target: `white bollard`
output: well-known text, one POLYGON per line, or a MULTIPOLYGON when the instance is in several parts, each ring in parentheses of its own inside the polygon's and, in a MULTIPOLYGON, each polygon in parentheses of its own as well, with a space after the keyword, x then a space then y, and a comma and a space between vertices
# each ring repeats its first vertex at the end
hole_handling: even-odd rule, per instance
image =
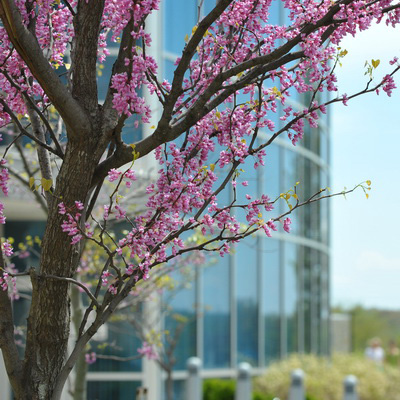
POLYGON ((358 400, 357 387, 357 378, 353 375, 349 375, 347 376, 346 376, 343 382, 344 390, 343 400, 358 400))
POLYGON ((187 364, 188 377, 186 383, 186 395, 185 400, 202 400, 202 381, 200 377, 200 373, 202 365, 201 360, 197 357, 192 357, 188 359, 187 364))
POLYGON ((289 400, 305 400, 304 379, 304 372, 300 369, 296 369, 292 371, 291 378, 291 384, 289 394, 289 400))
POLYGON ((148 392, 147 388, 143 387, 138 387, 136 391, 136 400, 147 400, 147 396, 148 392))
POLYGON ((236 386, 235 396, 235 400, 251 400, 252 396, 251 368, 250 364, 246 362, 241 362, 238 367, 238 374, 236 386))

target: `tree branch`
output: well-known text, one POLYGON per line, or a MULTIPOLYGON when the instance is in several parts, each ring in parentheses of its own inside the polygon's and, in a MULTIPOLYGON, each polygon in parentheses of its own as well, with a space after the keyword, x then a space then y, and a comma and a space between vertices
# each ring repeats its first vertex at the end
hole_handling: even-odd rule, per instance
POLYGON ((98 107, 97 77, 96 66, 97 61, 98 41, 101 19, 103 13, 105 0, 96 0, 95 2, 79 1, 77 7, 77 11, 73 19, 74 33, 71 55, 72 64, 71 68, 73 72, 72 79, 72 95, 86 110, 92 114, 96 112, 98 107))
POLYGON ((67 126, 70 135, 83 135, 90 131, 90 122, 88 117, 77 101, 73 98, 71 94, 62 83, 44 55, 36 39, 28 29, 24 25, 19 11, 13 0, 0 0, 0 17, 7 32, 10 40, 19 54, 27 65, 33 75, 37 80, 62 117, 67 126), (79 132, 73 129, 78 126, 79 132))
MULTIPOLYGON (((41 146, 37 146, 37 155, 41 172, 42 178, 53 181, 53 177, 50 158, 49 154, 47 150, 41 146)), ((27 110, 32 126, 33 131, 35 135, 41 142, 45 142, 45 135, 41 124, 38 116, 28 101, 26 101, 27 110)), ((47 190, 45 193, 48 209, 51 209, 51 205, 54 200, 51 191, 47 190)))
POLYGON ((34 195, 36 200, 42 209, 45 213, 47 216, 48 210, 47 205, 45 201, 41 195, 36 191, 32 192, 29 181, 23 178, 20 173, 19 173, 15 171, 9 166, 7 166, 8 172, 12 175, 18 180, 34 195))
POLYGON ((57 150, 53 149, 53 148, 37 138, 37 137, 29 133, 22 125, 15 114, 13 112, 8 106, 6 102, 2 99, 0 97, 0 104, 2 104, 4 111, 6 111, 9 115, 18 128, 21 134, 25 135, 26 136, 31 139, 40 146, 61 158, 64 156, 59 154, 58 154, 57 150))
POLYGON ((22 90, 20 86, 13 80, 6 70, 2 69, 1 68, 0 72, 4 75, 11 85, 19 91, 24 96, 25 100, 29 104, 32 109, 36 111, 46 128, 50 135, 54 143, 60 158, 63 158, 63 152, 56 136, 49 122, 42 112, 29 95, 26 90, 22 90))
MULTIPOLYGON (((11 301, 8 295, 8 291, 0 289, 0 347, 9 379, 17 397, 23 398, 22 392, 24 391, 24 386, 22 380, 22 364, 19 358, 18 350, 14 338, 14 326, 11 301)), ((3 278, 3 272, 5 269, 5 261, 1 249, 2 245, 0 239, 0 278, 3 278)))

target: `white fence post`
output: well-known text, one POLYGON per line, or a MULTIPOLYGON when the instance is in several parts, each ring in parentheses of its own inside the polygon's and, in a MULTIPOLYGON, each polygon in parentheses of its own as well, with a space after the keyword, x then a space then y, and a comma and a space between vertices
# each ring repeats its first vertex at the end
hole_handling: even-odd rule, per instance
POLYGON ((291 378, 291 384, 289 394, 289 400, 305 400, 304 381, 304 372, 300 369, 296 369, 292 371, 291 378))
POLYGON ((346 376, 343 382, 344 390, 344 394, 343 399, 346 400, 358 400, 357 387, 357 378, 353 375, 349 375, 347 376, 346 376))
POLYGON ((235 400, 251 400, 252 394, 251 370, 250 363, 243 362, 239 364, 235 395, 235 400))
POLYGON ((197 357, 190 357, 187 361, 187 366, 188 376, 186 384, 186 400, 202 400, 202 381, 200 375, 202 364, 201 360, 197 357))

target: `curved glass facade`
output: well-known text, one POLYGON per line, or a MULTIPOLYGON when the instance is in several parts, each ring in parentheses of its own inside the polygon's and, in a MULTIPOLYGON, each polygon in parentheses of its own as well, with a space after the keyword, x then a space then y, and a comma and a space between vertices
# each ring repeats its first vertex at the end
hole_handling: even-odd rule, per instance
MULTIPOLYGON (((329 205, 326 200, 297 210, 292 217, 292 230, 290 234, 276 234, 271 239, 261 235, 247 238, 228 256, 213 259, 209 266, 199 266, 196 280, 191 287, 193 312, 196 316, 195 337, 191 337, 192 348, 197 350, 191 354, 187 353, 186 341, 177 344, 176 355, 178 361, 175 367, 179 371, 188 355, 201 357, 205 369, 218 369, 229 377, 239 362, 246 361, 256 368, 266 367, 272 361, 293 352, 314 352, 320 354, 329 354, 329 330, 328 326, 329 308, 329 205)), ((241 167, 251 173, 247 176, 243 175, 242 179, 250 181, 245 193, 257 195, 264 193, 273 198, 290 189, 299 181, 298 192, 300 198, 305 199, 329 185, 329 120, 322 114, 319 129, 306 128, 303 140, 295 147, 285 138, 278 139, 266 149, 266 167, 257 169, 241 167)), ((190 33, 197 20, 199 2, 195 0, 166 0, 163 4, 164 38, 162 60, 164 76, 168 79, 172 78, 175 60, 179 56, 185 35, 190 33)), ((293 108, 303 109, 307 99, 295 93, 289 98, 293 108)), ((284 22, 285 18, 278 2, 274 2, 275 8, 270 19, 275 23, 284 22)), ((190 302, 177 302, 176 312, 186 312, 190 302)), ((205 1, 205 7, 212 7, 215 1, 205 1)), ((241 185, 237 185, 237 197, 246 194, 240 192, 241 185)), ((268 138, 269 133, 261 132, 261 138, 268 138)), ((277 127, 281 122, 276 114, 275 121, 277 127)), ((285 206, 282 202, 278 211, 283 211, 285 206)))
MULTIPOLYGON (((272 359, 297 351, 315 351, 326 353, 328 348, 326 329, 329 298, 328 289, 329 234, 328 230, 329 206, 327 202, 320 202, 297 210, 293 217, 292 231, 290 235, 276 234, 274 239, 259 237, 248 238, 241 243, 233 254, 218 261, 216 266, 200 268, 195 286, 197 304, 204 304, 204 311, 200 314, 202 332, 198 331, 198 355, 205 360, 205 365, 213 368, 227 366, 226 355, 215 338, 218 332, 225 338, 223 348, 230 344, 229 366, 241 361, 248 361, 254 366, 265 366, 272 359), (214 358, 205 355, 213 353, 214 358), (215 335, 210 334, 211 327, 215 335)), ((294 186, 297 181, 302 182, 298 187, 299 196, 305 199, 328 185, 329 179, 328 154, 329 142, 328 121, 323 114, 320 129, 309 128, 305 131, 304 140, 294 147, 289 140, 277 139, 274 144, 266 149, 266 167, 256 170, 248 168, 252 173, 241 179, 250 181, 245 193, 257 195, 265 193, 274 197, 294 186)), ((197 22, 199 1, 167 0, 163 3, 164 39, 162 57, 165 77, 171 79, 175 61, 181 50, 183 39, 197 22)), ((295 92, 289 100, 294 108, 303 109, 306 99, 295 92)), ((271 17, 275 22, 286 21, 277 1, 271 17)), ((210 0, 203 5, 210 9, 215 2, 210 0)), ((269 133, 261 132, 261 138, 267 138, 269 133)), ((238 198, 242 194, 238 185, 238 198)), ((276 115, 276 124, 281 123, 276 115)))

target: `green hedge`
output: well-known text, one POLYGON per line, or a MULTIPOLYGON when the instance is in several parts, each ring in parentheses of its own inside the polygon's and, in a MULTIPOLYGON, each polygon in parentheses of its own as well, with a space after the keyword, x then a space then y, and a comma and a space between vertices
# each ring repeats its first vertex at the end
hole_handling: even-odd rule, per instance
MULTIPOLYGON (((203 400, 234 400, 235 396, 235 390, 236 384, 234 380, 208 379, 203 382, 203 400)), ((273 400, 275 396, 269 395, 264 395, 255 391, 253 394, 253 400, 273 400)))

